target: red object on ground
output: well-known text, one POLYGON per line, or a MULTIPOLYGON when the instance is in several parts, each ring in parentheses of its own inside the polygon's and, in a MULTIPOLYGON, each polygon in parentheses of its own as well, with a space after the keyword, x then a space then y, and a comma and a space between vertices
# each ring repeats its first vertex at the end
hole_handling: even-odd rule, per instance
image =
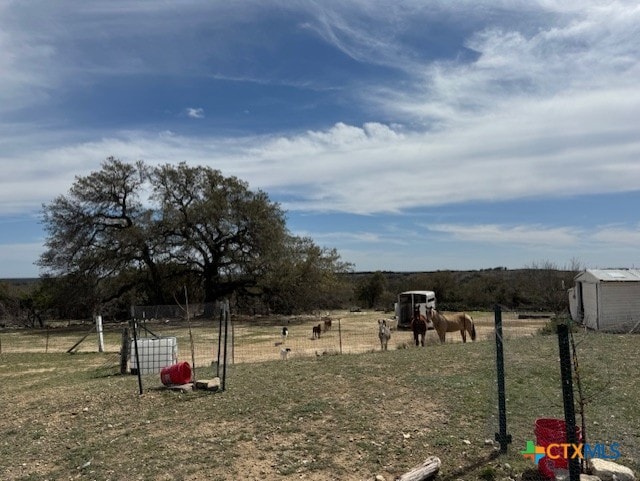
MULTIPOLYGON (((541 446, 545 448, 551 444, 563 444, 567 442, 566 425, 565 420, 550 418, 541 418, 536 420, 535 425, 534 433, 536 437, 536 445, 541 446)), ((538 470, 545 477, 553 479, 554 477, 552 469, 568 469, 568 461, 563 455, 562 450, 556 449, 551 452, 552 455, 559 455, 558 459, 551 459, 545 456, 538 462, 538 470)), ((580 444, 582 437, 580 428, 576 425, 576 436, 580 444)), ((568 452, 569 455, 574 454, 571 448, 568 452)))
POLYGON ((538 470, 541 475, 547 479, 555 479, 554 464, 553 460, 550 459, 545 456, 539 460, 538 466, 538 470))
POLYGON ((162 368, 160 375, 162 383, 167 386, 170 385, 180 385, 188 383, 191 381, 191 369, 189 363, 185 362, 181 362, 176 364, 162 368))

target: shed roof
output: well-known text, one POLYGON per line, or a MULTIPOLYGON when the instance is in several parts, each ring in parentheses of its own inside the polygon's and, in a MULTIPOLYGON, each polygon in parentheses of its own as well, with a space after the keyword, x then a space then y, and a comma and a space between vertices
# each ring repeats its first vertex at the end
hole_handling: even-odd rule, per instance
POLYGON ((435 295, 435 292, 433 291, 413 290, 409 291, 405 291, 400 293, 401 294, 414 294, 431 295, 435 295))
POLYGON ((576 276, 575 280, 583 280, 590 279, 603 282, 640 282, 640 269, 587 269, 576 276))

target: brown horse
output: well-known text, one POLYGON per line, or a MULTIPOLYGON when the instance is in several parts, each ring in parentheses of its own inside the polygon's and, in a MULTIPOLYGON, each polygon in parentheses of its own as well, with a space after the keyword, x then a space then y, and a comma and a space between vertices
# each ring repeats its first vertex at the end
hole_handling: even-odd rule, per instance
POLYGON ((438 334, 441 343, 445 343, 445 337, 447 332, 451 332, 460 331, 464 343, 466 343, 466 331, 470 334, 472 342, 476 340, 476 330, 471 316, 465 313, 458 313, 451 315, 447 318, 442 314, 435 310, 435 308, 429 307, 427 310, 427 320, 433 323, 435 329, 438 334))
POLYGON ((420 314, 419 307, 415 307, 411 323, 415 344, 417 346, 422 345, 424 348, 425 344, 425 340, 428 326, 426 317, 420 314))

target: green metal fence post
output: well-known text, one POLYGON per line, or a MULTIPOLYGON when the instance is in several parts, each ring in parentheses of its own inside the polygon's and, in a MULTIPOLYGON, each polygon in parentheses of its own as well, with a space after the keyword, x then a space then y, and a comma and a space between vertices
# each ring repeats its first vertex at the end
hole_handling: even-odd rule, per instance
MULTIPOLYGON (((578 445, 578 439, 576 431, 575 412, 572 377, 572 371, 570 345, 569 341, 568 328, 567 324, 558 324, 557 328, 562 385, 563 398, 566 429, 566 443, 573 445, 578 445)), ((580 477, 580 460, 576 457, 569 458, 569 475, 570 481, 579 481, 580 477)))
POLYGON ((497 304, 494 309, 495 317, 496 355, 496 367, 498 390, 499 432, 495 433, 495 438, 499 443, 501 452, 506 454, 508 445, 512 440, 511 435, 507 433, 506 400, 504 369, 503 344, 501 307, 497 304))

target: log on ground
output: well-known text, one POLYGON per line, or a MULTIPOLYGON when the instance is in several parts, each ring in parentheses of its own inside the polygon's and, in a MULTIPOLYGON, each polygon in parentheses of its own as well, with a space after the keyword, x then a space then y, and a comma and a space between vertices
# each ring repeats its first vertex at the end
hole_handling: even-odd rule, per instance
POLYGON ((429 456, 423 463, 397 478, 396 481, 424 481, 433 478, 438 472, 441 466, 441 462, 439 458, 435 456, 429 456))

